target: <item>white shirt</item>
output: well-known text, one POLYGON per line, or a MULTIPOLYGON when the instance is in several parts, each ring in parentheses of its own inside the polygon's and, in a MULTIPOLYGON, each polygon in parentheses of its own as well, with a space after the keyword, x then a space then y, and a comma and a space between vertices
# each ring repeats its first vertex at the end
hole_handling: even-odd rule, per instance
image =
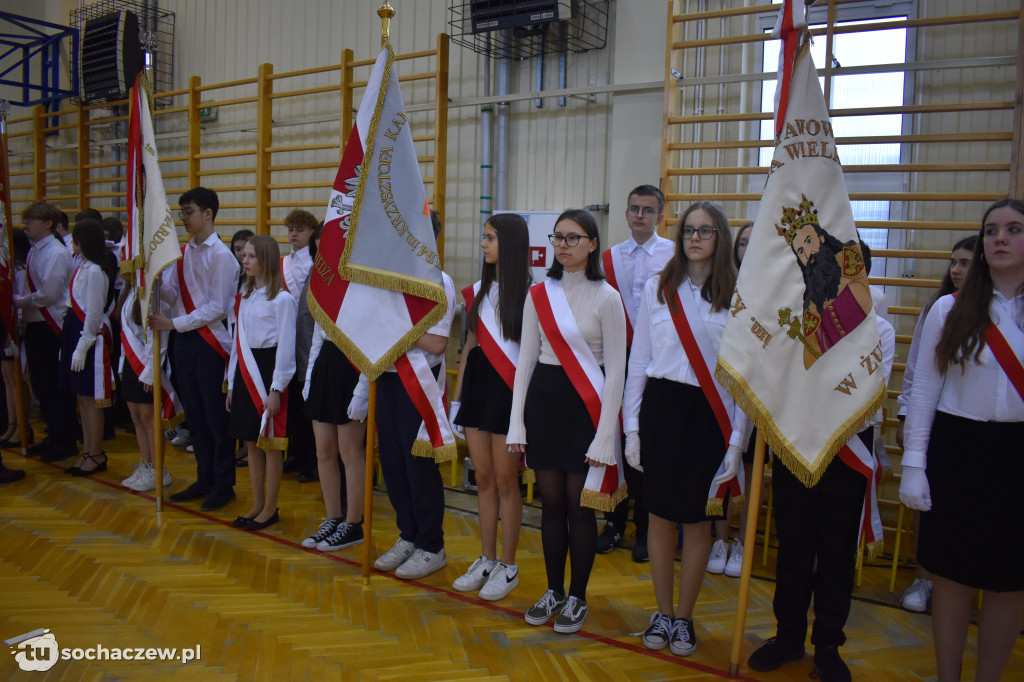
MULTIPOLYGON (((72 292, 75 300, 85 313, 85 319, 79 343, 80 347, 88 348, 92 346, 106 317, 104 309, 106 301, 109 279, 107 275, 98 264, 83 258, 83 263, 77 269, 72 288, 72 292)), ((75 315, 73 310, 68 313, 75 315)))
MULTIPOLYGON (((450 337, 450 329, 453 321, 455 309, 456 293, 454 283, 448 274, 442 271, 442 277, 448 305, 444 315, 432 328, 428 329, 426 333, 446 337, 450 337)), ((424 351, 424 354, 432 368, 438 366, 444 358, 444 353, 435 355, 424 351)), ((393 365, 387 371, 396 371, 393 365)))
MULTIPOLYGON (((963 367, 955 363, 941 375, 935 363, 935 350, 955 298, 951 294, 939 299, 929 312, 922 333, 905 431, 904 466, 924 467, 935 411, 939 411, 977 421, 1024 422, 1024 402, 987 344, 976 361, 971 356, 963 367)), ((988 314, 1018 358, 1024 357, 1024 297, 1005 298, 1000 292, 994 290, 988 314)))
MULTIPOLYGON (((639 415, 643 394, 648 378, 662 378, 700 388, 699 380, 683 347, 667 304, 656 300, 661 278, 656 276, 649 279, 644 288, 629 359, 629 369, 623 397, 623 432, 639 431, 639 415)), ((678 290, 680 297, 688 295, 694 300, 710 342, 715 349, 719 349, 729 315, 728 307, 712 312, 712 305, 701 296, 701 289, 687 277, 678 290)), ((748 437, 748 418, 734 403, 730 420, 733 429, 729 444, 745 447, 748 437)))
POLYGON ((291 275, 290 279, 287 283, 289 287, 297 297, 304 284, 311 270, 313 263, 308 246, 284 256, 284 260, 289 261, 291 269, 291 275))
MULTIPOLYGON (((881 368, 883 372, 883 377, 887 388, 895 355, 896 337, 895 329, 887 319, 880 314, 876 314, 876 320, 878 327, 880 339, 882 355, 881 368)), ((883 411, 879 409, 872 424, 880 426, 883 421, 883 411)))
MULTIPOLYGON (((294 297, 282 288, 273 300, 267 300, 266 286, 253 291, 248 297, 243 296, 240 302, 236 332, 236 339, 239 328, 244 328, 249 347, 255 349, 276 347, 275 363, 271 388, 280 391, 285 391, 295 371, 295 324, 297 305, 294 297)), ((232 343, 228 371, 228 387, 232 390, 238 361, 236 344, 232 343)), ((258 372, 258 368, 252 367, 251 371, 258 372)))
MULTIPOLYGON (((133 287, 127 295, 122 306, 120 319, 123 333, 134 338, 143 349, 138 358, 143 363, 144 367, 138 378, 142 384, 153 386, 153 355, 152 350, 153 332, 152 327, 148 327, 144 332, 142 326, 135 323, 133 317, 132 312, 137 296, 136 291, 133 287)), ((167 351, 167 332, 161 332, 161 364, 163 364, 167 351)), ((123 372, 125 364, 128 362, 125 351, 120 354, 119 372, 123 372)))
POLYGON ((27 257, 27 269, 36 287, 36 292, 14 297, 15 306, 24 309, 24 318, 27 323, 45 321, 40 310, 46 307, 57 321, 62 319, 68 303, 68 286, 73 270, 70 254, 58 238, 50 235, 32 244, 27 257))
POLYGON ((612 247, 620 255, 623 268, 623 273, 616 273, 618 286, 628 291, 619 291, 631 320, 635 320, 638 312, 645 284, 652 276, 659 274, 674 254, 675 246, 673 241, 655 234, 642 244, 638 244, 632 237, 612 247))
POLYGON ((196 310, 186 315, 178 285, 177 268, 173 266, 165 269, 162 276, 161 299, 175 304, 177 315, 172 320, 177 332, 187 332, 222 321, 229 316, 237 290, 240 265, 228 246, 222 242, 214 231, 204 242, 197 244, 194 237, 187 243, 186 248, 191 250, 187 267, 191 267, 195 281, 203 284, 194 291, 189 291, 196 310))

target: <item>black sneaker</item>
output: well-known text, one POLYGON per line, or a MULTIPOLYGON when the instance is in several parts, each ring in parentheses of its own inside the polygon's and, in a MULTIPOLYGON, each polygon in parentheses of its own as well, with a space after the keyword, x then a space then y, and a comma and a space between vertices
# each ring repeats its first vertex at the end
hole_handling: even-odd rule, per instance
POLYGON ((319 543, 325 540, 333 534, 343 519, 339 518, 326 518, 320 525, 317 531, 312 535, 304 539, 301 543, 302 547, 311 549, 316 548, 319 543))
POLYGON ((647 538, 646 534, 641 535, 637 534, 635 537, 635 541, 632 550, 632 561, 639 563, 648 562, 649 558, 647 538))
POLYGON ((596 543, 596 553, 601 554, 605 554, 611 552, 621 541, 623 537, 623 533, 610 523, 606 523, 598 537, 596 543))
POLYGON ((816 669, 811 676, 818 678, 823 682, 851 682, 852 678, 849 668, 839 655, 837 646, 816 646, 814 656, 816 669))
POLYGON ((756 651, 749 657, 748 664, 751 669, 761 672, 767 672, 777 669, 787 662, 799 660, 804 657, 805 651, 802 643, 796 643, 780 640, 776 637, 771 637, 756 651))
POLYGON ((341 522, 334 533, 317 545, 318 551, 334 551, 362 543, 364 539, 363 529, 361 523, 355 523, 341 522))

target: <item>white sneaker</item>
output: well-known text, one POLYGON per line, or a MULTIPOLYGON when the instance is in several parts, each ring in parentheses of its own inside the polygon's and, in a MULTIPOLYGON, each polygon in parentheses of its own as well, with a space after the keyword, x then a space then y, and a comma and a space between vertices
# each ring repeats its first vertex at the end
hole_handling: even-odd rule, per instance
POLYGON ((490 601, 496 601, 502 599, 506 596, 519 584, 517 567, 513 568, 503 563, 499 562, 494 570, 491 571, 490 575, 478 594, 479 598, 490 601))
POLYGON ((707 565, 707 572, 715 574, 722 574, 725 569, 728 557, 728 546, 724 539, 717 539, 713 545, 707 565))
POLYGON ((379 570, 386 571, 391 571, 396 569, 404 563, 413 553, 415 549, 414 544, 400 538, 394 546, 374 562, 374 567, 379 570))
POLYGON ((173 484, 173 480, 166 467, 163 467, 163 486, 167 487, 173 484))
POLYGON ((484 586, 493 570, 497 564, 497 560, 493 561, 488 560, 485 556, 481 556, 474 561, 465 574, 456 579, 453 583, 453 587, 456 591, 465 592, 478 590, 484 586))
POLYGON ((176 432, 175 436, 171 440, 171 444, 178 447, 188 445, 190 444, 190 434, 188 429, 179 427, 176 432))
POLYGON ((739 578, 742 572, 743 552, 743 544, 737 539, 733 541, 728 560, 723 573, 728 577, 739 578))
POLYGON ((904 594, 901 600, 901 604, 903 608, 909 611, 921 613, 926 612, 933 585, 931 580, 921 578, 917 578, 910 587, 904 594))
POLYGON ((144 473, 145 469, 148 467, 152 468, 152 465, 142 461, 140 461, 133 473, 128 477, 123 480, 120 484, 132 490, 136 489, 134 486, 140 479, 144 473))
POLYGON ((395 576, 404 579, 415 579, 422 578, 446 566, 447 561, 445 552, 443 548, 435 553, 427 552, 421 549, 415 549, 411 556, 400 566, 395 571, 395 576))

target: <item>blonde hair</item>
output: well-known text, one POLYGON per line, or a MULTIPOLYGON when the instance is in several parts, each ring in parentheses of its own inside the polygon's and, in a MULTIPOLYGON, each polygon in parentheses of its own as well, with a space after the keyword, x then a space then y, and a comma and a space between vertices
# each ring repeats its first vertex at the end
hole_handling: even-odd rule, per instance
MULTIPOLYGON (((267 300, 273 300, 281 290, 283 281, 280 263, 280 249, 275 239, 268 236, 259 235, 250 237, 245 242, 253 245, 255 255, 260 266, 267 289, 267 300)), ((246 279, 243 296, 245 298, 249 297, 256 287, 255 277, 249 276, 246 279)))

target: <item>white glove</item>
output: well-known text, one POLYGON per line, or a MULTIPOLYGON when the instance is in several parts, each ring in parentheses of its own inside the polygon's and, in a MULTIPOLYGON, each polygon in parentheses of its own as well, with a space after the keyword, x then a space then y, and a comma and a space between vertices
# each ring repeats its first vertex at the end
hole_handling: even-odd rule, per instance
POLYGON ((15 358, 19 357, 20 350, 17 344, 14 343, 13 339, 8 338, 8 342, 5 351, 7 355, 11 358, 15 358))
POLYGON ((630 431, 625 434, 625 450, 624 455, 627 462, 632 468, 642 472, 643 468, 640 463, 640 443, 639 436, 637 431, 630 431))
POLYGON ((931 509, 932 505, 930 494, 930 488, 925 469, 921 467, 909 466, 904 465, 899 492, 900 500, 906 507, 921 511, 927 511, 931 509))
POLYGON ((303 387, 301 394, 304 401, 308 401, 310 387, 310 383, 308 380, 304 382, 303 387))
POLYGON ((736 476, 739 471, 742 457, 744 450, 740 445, 729 445, 724 457, 723 462, 724 471, 713 479, 712 486, 717 487, 729 481, 736 476))
POLYGON ((453 432, 460 440, 465 440, 464 428, 460 425, 456 425, 455 420, 461 406, 461 401, 454 401, 450 401, 449 422, 453 432))
POLYGON ((91 346, 83 346, 80 342, 76 347, 72 355, 70 367, 72 372, 80 372, 84 370, 88 352, 91 346))
POLYGON ((361 395, 354 393, 347 409, 347 415, 350 420, 362 422, 366 420, 368 415, 368 397, 365 395, 361 395))

